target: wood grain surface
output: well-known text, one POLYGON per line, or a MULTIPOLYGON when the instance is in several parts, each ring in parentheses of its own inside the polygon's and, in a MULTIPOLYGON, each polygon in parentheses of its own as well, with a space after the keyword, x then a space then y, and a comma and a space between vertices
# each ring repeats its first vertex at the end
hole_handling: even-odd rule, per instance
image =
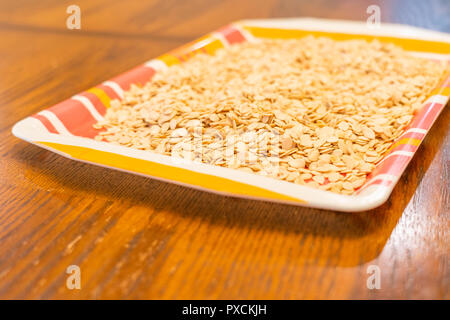
POLYGON ((173 0, 129 1, 98 0, 56 1, 1 0, 0 8, 0 298, 41 299, 132 299, 263 299, 396 299, 400 298, 449 299, 449 198, 450 114, 447 107, 436 122, 387 202, 376 210, 362 213, 342 213, 224 197, 72 161, 26 143, 12 136, 11 127, 15 122, 184 43, 237 19, 294 16, 309 16, 361 20, 367 19, 366 9, 369 4, 380 4, 382 12, 382 20, 415 24, 448 32, 449 1, 434 1, 428 6, 422 1, 308 1, 282 0, 252 1, 231 0, 177 1, 173 0), (67 30, 65 23, 67 6, 74 3, 81 7, 82 30, 67 30), (77 264, 81 271, 81 290, 66 289, 66 267, 77 264), (368 276, 367 267, 377 265, 381 272, 381 289, 368 290, 366 283, 368 276))

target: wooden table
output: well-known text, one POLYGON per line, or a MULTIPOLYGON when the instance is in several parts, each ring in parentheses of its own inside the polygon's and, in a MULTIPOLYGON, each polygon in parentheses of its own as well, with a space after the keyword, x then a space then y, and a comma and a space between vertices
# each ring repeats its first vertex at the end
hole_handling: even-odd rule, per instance
MULTIPOLYGON (((448 234, 449 194, 450 114, 448 108, 442 113, 385 205, 373 211, 361 213, 340 213, 224 197, 72 161, 26 143, 12 136, 10 129, 15 122, 25 117, 234 20, 246 18, 292 16, 309 16, 365 20, 367 6, 378 1, 258 1, 192 1, 156 0, 148 1, 76 0, 81 9, 82 30, 67 30, 66 25, 66 9, 73 1, 44 0, 31 2, 1 0, 0 8, 0 298, 82 298, 185 298, 222 298, 329 299, 432 298, 449 299, 448 234), (77 264, 81 271, 81 290, 69 290, 66 286, 66 267, 77 264), (368 267, 377 265, 381 272, 381 289, 367 289, 368 267)), ((434 4, 425 7, 422 2, 382 1, 382 20, 408 22, 449 32, 445 9, 434 4)))

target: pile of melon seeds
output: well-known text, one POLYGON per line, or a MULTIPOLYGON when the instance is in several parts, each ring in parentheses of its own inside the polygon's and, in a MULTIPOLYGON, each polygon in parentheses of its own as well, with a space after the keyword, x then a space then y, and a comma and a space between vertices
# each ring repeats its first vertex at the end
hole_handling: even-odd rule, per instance
POLYGON ((326 38, 305 37, 293 40, 263 40, 238 44, 219 50, 213 55, 199 54, 188 61, 156 74, 151 81, 141 87, 133 85, 121 101, 113 100, 103 120, 96 124, 94 128, 103 129, 95 139, 129 147, 240 170, 343 194, 351 194, 365 182, 367 176, 407 125, 445 73, 446 66, 437 62, 415 57, 395 45, 363 40, 337 41, 326 38))

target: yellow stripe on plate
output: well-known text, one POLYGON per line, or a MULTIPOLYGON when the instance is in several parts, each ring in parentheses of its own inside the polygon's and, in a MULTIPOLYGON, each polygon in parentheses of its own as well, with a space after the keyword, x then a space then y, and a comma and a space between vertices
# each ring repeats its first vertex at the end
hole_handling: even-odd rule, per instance
POLYGON ((404 138, 393 144, 388 150, 386 154, 389 154, 391 150, 397 147, 397 146, 407 144, 415 146, 419 146, 421 142, 421 140, 420 139, 412 138, 404 138))
POLYGON ((169 54, 165 54, 160 56, 156 59, 163 61, 167 66, 170 66, 181 63, 180 62, 180 60, 174 56, 173 56, 169 54))
POLYGON ((213 38, 210 34, 185 45, 175 49, 166 54, 162 55, 157 58, 162 61, 168 66, 178 64, 184 60, 184 61, 188 60, 194 56, 199 53, 205 53, 212 54, 219 49, 224 47, 223 43, 219 39, 213 38))
POLYGON ((432 91, 430 95, 436 95, 438 94, 444 96, 450 96, 450 87, 440 87, 442 88, 437 88, 432 91))
POLYGON ((292 201, 302 203, 306 203, 306 201, 278 193, 255 186, 211 175, 192 171, 186 169, 174 167, 149 161, 99 150, 78 146, 67 145, 49 142, 41 142, 37 141, 36 143, 67 154, 76 159, 90 162, 110 167, 151 176, 195 186, 219 192, 223 192, 238 195, 271 199, 292 201))
POLYGON ((110 106, 110 100, 111 100, 107 94, 102 90, 98 88, 95 87, 88 90, 86 91, 93 94, 99 98, 103 105, 107 108, 111 107, 110 106))
POLYGON ((207 53, 211 54, 215 53, 218 49, 224 48, 224 46, 222 42, 218 39, 212 39, 209 43, 202 47, 205 49, 207 53))
POLYGON ((450 54, 450 44, 443 42, 430 41, 426 40, 412 39, 383 36, 377 36, 361 34, 353 34, 317 31, 307 30, 285 29, 270 28, 249 26, 244 26, 242 27, 253 35, 253 36, 261 38, 282 38, 287 39, 304 37, 308 35, 328 37, 337 40, 341 40, 362 39, 369 40, 377 39, 383 42, 389 42, 400 46, 406 50, 423 52, 427 52, 445 54, 450 54))

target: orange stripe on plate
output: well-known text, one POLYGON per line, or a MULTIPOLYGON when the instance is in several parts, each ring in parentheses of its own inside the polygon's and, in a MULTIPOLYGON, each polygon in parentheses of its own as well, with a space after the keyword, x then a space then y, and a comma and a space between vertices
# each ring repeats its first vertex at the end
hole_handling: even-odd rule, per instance
POLYGON ((268 28, 248 26, 244 26, 242 27, 253 35, 253 36, 263 38, 300 38, 308 35, 329 37, 335 40, 350 40, 359 38, 360 39, 370 40, 377 39, 383 42, 389 42, 400 46, 406 50, 424 52, 428 52, 446 54, 450 53, 450 44, 443 42, 439 42, 424 40, 400 38, 381 36, 377 36, 361 34, 352 34, 329 32, 307 30, 285 29, 268 28))
POLYGON ((298 202, 302 203, 306 203, 306 201, 271 191, 255 186, 231 180, 224 178, 170 166, 149 161, 112 153, 79 146, 75 146, 49 142, 41 142, 37 141, 36 143, 46 146, 69 155, 76 159, 133 172, 147 175, 167 180, 170 180, 207 189, 219 192, 223 192, 238 195, 298 202))
POLYGON ((40 121, 50 133, 52 133, 59 134, 59 133, 50 121, 44 116, 37 114, 30 116, 40 121))
POLYGON ((232 25, 228 25, 218 30, 217 32, 221 33, 223 36, 228 42, 230 44, 238 43, 246 41, 246 39, 242 33, 234 26, 232 25))
POLYGON ((110 106, 110 97, 102 90, 98 88, 94 87, 86 91, 89 92, 93 94, 99 98, 103 105, 107 108, 111 107, 110 106))

